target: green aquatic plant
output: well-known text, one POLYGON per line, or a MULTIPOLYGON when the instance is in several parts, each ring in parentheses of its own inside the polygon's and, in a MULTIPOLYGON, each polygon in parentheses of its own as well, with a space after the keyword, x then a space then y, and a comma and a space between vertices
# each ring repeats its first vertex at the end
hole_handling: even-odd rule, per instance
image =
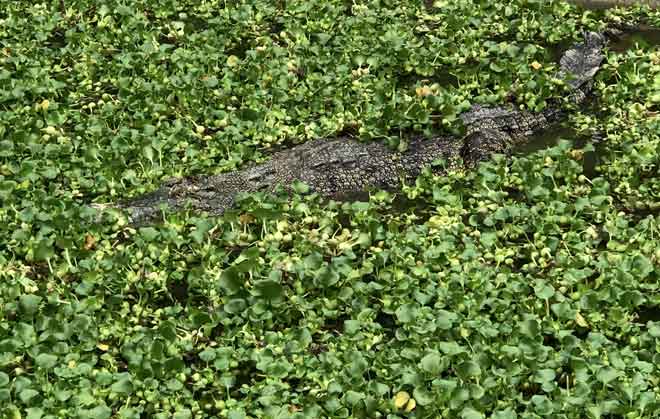
POLYGON ((393 141, 408 134, 455 130, 455 115, 469 103, 510 103, 537 110, 566 91, 552 80, 555 47, 579 41, 583 29, 598 30, 617 21, 659 22, 658 14, 645 9, 584 11, 562 1, 456 2, 341 1, 315 2, 138 1, 134 2, 67 0, 63 2, 7 2, 0 14, 0 416, 10 418, 304 418, 308 417, 529 418, 653 418, 660 407, 660 340, 658 176, 658 45, 640 45, 623 53, 611 51, 595 83, 595 107, 570 118, 579 138, 602 138, 601 142, 560 141, 556 146, 508 160, 498 156, 472 172, 439 177, 427 171, 397 192, 378 191, 360 200, 327 202, 300 186, 293 196, 259 193, 244 197, 235 209, 219 217, 166 211, 163 223, 133 229, 122 213, 108 213, 100 223, 87 205, 137 195, 154 188, 167 176, 225 171, 262 159, 267 151, 318 136, 349 132, 371 141, 393 141))

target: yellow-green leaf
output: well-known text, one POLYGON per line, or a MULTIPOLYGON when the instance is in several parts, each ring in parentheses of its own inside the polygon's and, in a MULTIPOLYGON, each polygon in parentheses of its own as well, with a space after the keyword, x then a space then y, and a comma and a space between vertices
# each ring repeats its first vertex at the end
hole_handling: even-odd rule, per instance
POLYGON ((410 412, 415 409, 416 405, 416 402, 414 398, 411 398, 406 405, 405 409, 403 409, 407 412, 410 412))
POLYGON ((400 409, 407 405, 410 399, 411 401, 410 395, 408 392, 404 391, 399 391, 394 397, 394 404, 397 409, 400 409))

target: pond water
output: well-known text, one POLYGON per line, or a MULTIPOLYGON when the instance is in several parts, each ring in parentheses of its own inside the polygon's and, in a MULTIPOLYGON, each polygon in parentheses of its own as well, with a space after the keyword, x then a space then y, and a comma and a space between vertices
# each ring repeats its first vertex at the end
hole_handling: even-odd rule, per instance
MULTIPOLYGON (((608 46, 610 50, 619 53, 623 53, 638 46, 644 49, 651 49, 660 45, 660 29, 646 25, 641 25, 635 29, 625 32, 616 39, 611 40, 608 46)), ((573 46, 573 41, 566 40, 561 42, 547 46, 547 54, 548 59, 558 63, 564 53, 573 46)))
POLYGON ((620 53, 633 49, 638 46, 644 49, 650 49, 659 45, 660 45, 660 28, 654 28, 649 26, 641 25, 640 27, 633 31, 624 34, 617 40, 610 44, 610 50, 620 53))
POLYGON ((632 5, 638 3, 655 4, 656 8, 658 3, 656 0, 634 1, 636 0, 568 0, 569 2, 574 3, 586 9, 593 10, 603 10, 619 6, 624 7, 632 5))
POLYGON ((570 127, 561 124, 557 124, 544 130, 539 133, 534 135, 526 142, 515 147, 513 151, 513 155, 525 155, 533 153, 537 151, 549 148, 557 145, 560 139, 570 140, 576 138, 576 131, 570 127))
POLYGON ((593 151, 585 151, 583 158, 583 174, 591 179, 597 176, 597 172, 596 168, 601 159, 600 156, 605 151, 603 143, 597 143, 592 139, 578 134, 576 130, 564 123, 565 124, 557 124, 539 133, 534 135, 526 142, 515 147, 513 151, 514 155, 521 156, 528 155, 538 151, 556 146, 560 140, 566 140, 571 141, 572 145, 577 148, 584 147, 587 143, 591 143, 595 146, 593 151))

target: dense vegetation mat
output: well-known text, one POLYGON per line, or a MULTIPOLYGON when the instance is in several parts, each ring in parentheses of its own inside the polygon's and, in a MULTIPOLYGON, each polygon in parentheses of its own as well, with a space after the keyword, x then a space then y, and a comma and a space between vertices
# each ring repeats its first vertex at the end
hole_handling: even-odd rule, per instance
POLYGON ((455 115, 473 103, 514 103, 535 111, 567 91, 553 80, 555 51, 580 39, 582 29, 598 30, 615 21, 660 23, 660 16, 643 10, 586 12, 560 1, 435 1, 435 7, 416 2, 142 1, 66 1, 4 3, 0 13, 0 412, 7 418, 277 418, 302 417, 535 418, 653 418, 660 409, 660 296, 658 289, 660 234, 660 50, 648 45, 610 53, 597 77, 595 113, 581 113, 571 119, 578 139, 599 137, 600 143, 573 141, 508 161, 499 157, 473 172, 440 177, 425 173, 398 194, 374 193, 367 202, 326 203, 314 195, 297 194, 292 198, 255 194, 221 217, 169 213, 162 224, 132 229, 123 214, 107 214, 100 224, 87 204, 134 196, 153 189, 166 176, 224 171, 262 157, 263 150, 343 132, 394 145, 406 134, 460 131, 455 115))
MULTIPOLYGON (((162 213, 163 204, 172 209, 191 209, 213 215, 220 215, 235 204, 236 195, 257 192, 273 193, 278 188, 296 192, 296 182, 302 182, 307 190, 329 198, 382 189, 398 190, 402 182, 414 181, 429 166, 434 174, 446 174, 446 168, 474 168, 479 162, 490 159, 493 154, 509 154, 520 145, 534 143, 539 132, 553 130, 566 114, 565 104, 556 101, 543 111, 536 113, 517 109, 511 105, 504 107, 490 107, 477 104, 458 116, 465 127, 465 134, 461 136, 411 136, 405 139, 395 148, 378 141, 367 142, 348 137, 320 138, 274 153, 263 163, 227 173, 170 179, 156 191, 129 201, 116 204, 92 204, 97 209, 109 208, 126 210, 132 225, 136 226, 155 221, 162 213), (434 164, 442 159, 444 164, 434 164)), ((593 79, 604 59, 603 49, 607 44, 607 35, 587 31, 584 42, 562 53, 557 79, 568 82, 573 88, 568 102, 574 106, 584 105, 593 85, 593 79)))

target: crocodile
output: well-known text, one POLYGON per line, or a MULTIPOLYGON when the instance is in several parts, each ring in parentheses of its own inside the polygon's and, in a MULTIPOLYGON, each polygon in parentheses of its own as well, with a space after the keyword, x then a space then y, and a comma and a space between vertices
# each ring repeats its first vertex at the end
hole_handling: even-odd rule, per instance
MULTIPOLYGON (((376 141, 366 142, 347 137, 315 139, 294 147, 274 153, 267 161, 230 172, 215 175, 197 176, 170 179, 154 192, 110 206, 127 212, 131 224, 141 224, 152 221, 161 214, 162 203, 174 210, 189 208, 197 212, 206 212, 210 215, 219 215, 234 205, 237 197, 240 193, 273 192, 279 185, 290 192, 297 181, 307 185, 311 191, 330 198, 371 189, 391 189, 400 186, 401 182, 414 180, 428 166, 435 174, 444 174, 448 169, 472 168, 495 153, 508 154, 518 145, 527 141, 536 133, 550 127, 565 116, 567 110, 557 100, 543 111, 537 112, 516 109, 512 106, 487 106, 476 104, 458 116, 465 128, 464 137, 442 136, 427 138, 420 136, 409 139, 405 150, 396 150, 381 142, 376 141), (444 165, 432 164, 439 160, 444 160, 444 165)), ((591 88, 591 83, 604 58, 603 50, 608 38, 604 33, 585 32, 584 41, 567 50, 560 59, 560 67, 556 76, 566 81, 570 88, 569 102, 578 105, 585 100, 591 88)))

